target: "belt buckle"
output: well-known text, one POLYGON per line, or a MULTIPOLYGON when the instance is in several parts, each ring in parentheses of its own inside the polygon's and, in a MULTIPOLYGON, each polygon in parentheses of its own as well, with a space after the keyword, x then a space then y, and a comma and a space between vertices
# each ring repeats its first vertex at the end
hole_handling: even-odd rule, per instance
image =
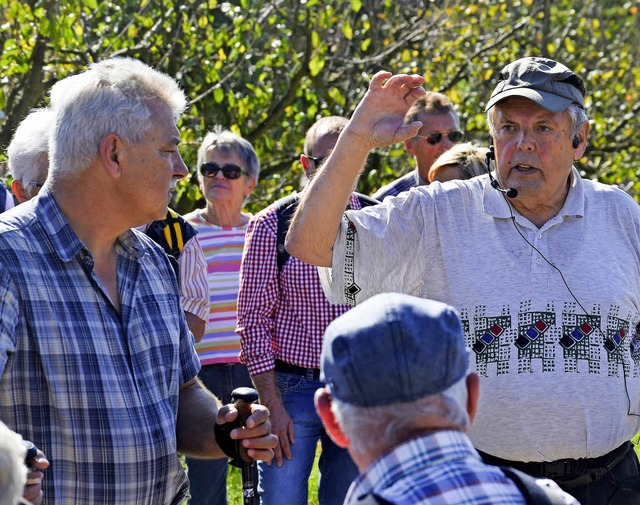
POLYGON ((566 459, 565 460, 561 460, 549 462, 545 462, 543 465, 544 473, 543 471, 544 476, 550 478, 554 479, 566 477, 576 472, 574 467, 573 469, 574 460, 566 459))

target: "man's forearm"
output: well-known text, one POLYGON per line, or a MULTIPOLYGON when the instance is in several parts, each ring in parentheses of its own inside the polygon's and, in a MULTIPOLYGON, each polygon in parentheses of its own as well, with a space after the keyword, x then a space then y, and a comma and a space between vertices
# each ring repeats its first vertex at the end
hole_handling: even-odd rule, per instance
POLYGON ((197 379, 183 387, 180 391, 176 431, 178 452, 196 458, 219 458, 225 456, 216 443, 214 429, 220 403, 218 399, 202 385, 200 381, 197 379))
POLYGON ((201 341, 206 327, 206 322, 198 317, 197 315, 187 311, 185 311, 185 315, 189 329, 192 333, 194 337, 195 342, 197 343, 201 341))
POLYGON ((260 403, 266 406, 271 411, 282 407, 282 401, 279 389, 276 382, 274 369, 258 374, 252 376, 252 380, 260 396, 260 403))
POLYGON ((341 134, 333 151, 325 163, 314 177, 305 191, 296 211, 287 235, 286 248, 289 253, 308 264, 330 267, 332 260, 332 250, 340 224, 341 218, 359 174, 365 164, 369 151, 364 142, 347 127, 341 134))

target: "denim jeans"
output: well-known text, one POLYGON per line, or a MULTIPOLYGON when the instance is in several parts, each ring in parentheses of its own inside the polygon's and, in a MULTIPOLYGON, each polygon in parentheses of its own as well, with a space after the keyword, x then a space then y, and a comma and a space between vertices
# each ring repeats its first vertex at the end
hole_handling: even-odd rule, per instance
POLYGON ((282 467, 278 467, 274 461, 271 466, 258 461, 259 483, 258 487, 262 505, 308 505, 308 482, 319 440, 322 450, 319 461, 320 475, 318 497, 320 505, 342 505, 351 482, 358 476, 358 470, 345 449, 341 449, 333 443, 325 431, 314 405, 314 394, 318 388, 323 387, 323 383, 290 373, 276 372, 276 380, 286 409, 293 421, 294 429, 294 443, 291 447, 292 460, 284 458, 282 467))
MULTIPOLYGON (((226 492, 228 461, 226 458, 215 460, 210 460, 186 458, 190 488, 191 497, 188 505, 227 505, 227 496, 226 492)), ((231 392, 238 387, 253 387, 251 380, 245 365, 239 364, 226 365, 225 364, 204 366, 198 376, 205 386, 218 397, 223 404, 231 403, 231 392)), ((253 480, 257 484, 257 470, 253 480)), ((255 489, 253 495, 258 496, 255 489)))

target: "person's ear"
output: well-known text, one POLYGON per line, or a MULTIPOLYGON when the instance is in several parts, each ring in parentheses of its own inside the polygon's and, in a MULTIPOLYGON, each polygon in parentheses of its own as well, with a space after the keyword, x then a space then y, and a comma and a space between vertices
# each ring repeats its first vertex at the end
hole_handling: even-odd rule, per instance
POLYGON ((573 142, 572 146, 574 151, 574 160, 577 160, 581 158, 586 150, 587 144, 588 133, 591 125, 587 122, 582 125, 577 133, 572 140, 573 142))
POLYGON ((118 177, 122 174, 120 163, 120 156, 122 147, 122 143, 119 137, 114 134, 109 134, 104 137, 100 143, 99 153, 102 164, 108 174, 112 177, 118 177))
POLYGON ((12 182, 11 187, 12 191, 19 203, 23 203, 30 199, 27 196, 23 185, 21 181, 14 179, 12 182))
POLYGON ((246 198, 253 190, 256 184, 256 180, 254 178, 250 177, 245 177, 246 187, 246 188, 244 192, 244 198, 246 198))
POLYGON ((415 147, 414 142, 415 136, 414 138, 410 138, 405 140, 404 143, 405 149, 407 153, 413 156, 415 155, 415 147))
POLYGON ((472 372, 467 375, 466 381, 467 391, 468 392, 467 399, 467 410, 471 423, 473 423, 476 415, 480 391, 480 378, 476 373, 472 372))
POLYGON ((316 410, 327 432, 336 445, 342 448, 347 448, 349 445, 349 441, 345 434, 342 431, 331 408, 332 398, 330 392, 325 388, 319 388, 315 394, 314 399, 316 410))
POLYGON ((300 159, 301 164, 303 168, 304 172, 307 177, 307 178, 311 178, 310 176, 316 168, 313 163, 312 160, 309 159, 307 155, 303 154, 301 154, 300 159))

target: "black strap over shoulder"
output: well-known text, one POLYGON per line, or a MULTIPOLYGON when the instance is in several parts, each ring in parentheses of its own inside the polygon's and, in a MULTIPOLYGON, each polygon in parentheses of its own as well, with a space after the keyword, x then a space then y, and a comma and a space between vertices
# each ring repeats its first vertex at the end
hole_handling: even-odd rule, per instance
MULTIPOLYGON (((297 207, 300 197, 300 193, 294 193, 275 202, 277 218, 277 259, 278 271, 281 271, 290 255, 285 248, 285 240, 291 219, 297 207)), ((379 201, 369 196, 359 193, 354 193, 357 197, 362 208, 380 203, 379 201)))
POLYGON ((6 200, 9 195, 9 193, 7 189, 3 185, 0 189, 0 213, 4 211, 5 209, 6 204, 6 200))
POLYGON ((549 482, 548 479, 537 479, 516 469, 509 467, 500 467, 507 477, 511 479, 516 485, 525 499, 528 505, 563 505, 565 502, 562 497, 562 492, 557 485, 550 486, 546 486, 544 482, 549 482))
POLYGON ((284 265, 290 256, 285 247, 285 240, 291 219, 299 202, 300 194, 294 193, 275 202, 277 218, 277 259, 278 271, 281 271, 284 265))

